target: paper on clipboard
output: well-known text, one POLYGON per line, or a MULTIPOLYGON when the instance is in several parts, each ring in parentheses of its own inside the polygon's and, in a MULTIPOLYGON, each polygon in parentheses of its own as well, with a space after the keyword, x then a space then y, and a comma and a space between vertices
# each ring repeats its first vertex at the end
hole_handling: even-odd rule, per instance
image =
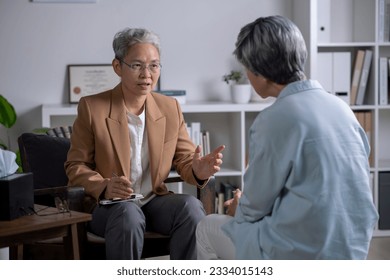
POLYGON ((133 201, 138 200, 143 198, 145 197, 141 194, 133 194, 129 197, 131 198, 121 199, 103 199, 99 201, 99 204, 102 205, 108 205, 118 203, 133 201))

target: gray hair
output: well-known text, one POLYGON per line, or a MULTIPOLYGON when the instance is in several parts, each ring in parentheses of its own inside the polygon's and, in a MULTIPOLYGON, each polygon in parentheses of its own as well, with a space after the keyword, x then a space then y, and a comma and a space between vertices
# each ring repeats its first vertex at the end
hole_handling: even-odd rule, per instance
POLYGON ((281 16, 260 17, 253 22, 248 24, 241 29, 236 42, 236 48, 233 53, 242 64, 250 71, 256 75, 260 75, 276 83, 284 85, 296 81, 305 79, 304 70, 304 66, 307 56, 307 51, 304 39, 298 27, 290 20, 281 16))
POLYGON ((113 49, 115 54, 115 58, 122 60, 125 58, 128 52, 129 48, 138 43, 147 43, 151 44, 156 47, 160 55, 160 40, 158 36, 150 30, 138 28, 125 28, 124 30, 120 31, 114 36, 113 43, 113 49))

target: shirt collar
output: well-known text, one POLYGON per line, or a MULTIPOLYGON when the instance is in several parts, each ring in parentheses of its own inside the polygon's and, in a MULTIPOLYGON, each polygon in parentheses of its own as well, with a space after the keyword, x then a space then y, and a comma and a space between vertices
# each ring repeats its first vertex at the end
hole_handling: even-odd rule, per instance
POLYGON ((298 81, 288 84, 280 93, 277 99, 281 98, 294 94, 314 89, 323 89, 323 88, 319 82, 315 80, 301 80, 303 81, 298 81))

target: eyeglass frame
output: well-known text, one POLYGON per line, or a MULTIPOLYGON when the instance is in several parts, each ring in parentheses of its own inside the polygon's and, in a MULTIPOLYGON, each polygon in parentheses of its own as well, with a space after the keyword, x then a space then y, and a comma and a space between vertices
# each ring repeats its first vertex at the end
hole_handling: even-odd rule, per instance
POLYGON ((138 62, 133 62, 135 63, 130 64, 126 62, 122 59, 117 58, 120 62, 125 64, 127 66, 133 71, 136 72, 140 72, 144 70, 144 69, 148 69, 149 72, 154 74, 161 70, 162 66, 161 63, 158 63, 146 64, 138 62), (149 67, 154 64, 159 66, 156 71, 153 70, 149 67), (134 69, 134 65, 136 64, 140 64, 141 66, 141 68, 139 69, 134 69))

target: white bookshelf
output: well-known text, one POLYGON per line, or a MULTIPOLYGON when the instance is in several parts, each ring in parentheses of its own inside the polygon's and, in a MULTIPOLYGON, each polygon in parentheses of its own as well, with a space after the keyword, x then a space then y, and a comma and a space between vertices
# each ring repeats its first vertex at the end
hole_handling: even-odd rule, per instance
MULTIPOLYGON (((309 55, 306 70, 307 76, 313 79, 319 79, 318 54, 322 52, 351 52, 351 72, 352 74, 357 49, 368 49, 373 51, 373 56, 364 104, 361 106, 351 105, 351 109, 355 111, 371 111, 373 120, 371 145, 374 158, 371 164, 371 171, 373 179, 373 191, 374 201, 379 210, 379 184, 378 180, 380 172, 390 172, 390 105, 379 105, 379 57, 384 56, 390 57, 390 42, 380 42, 379 37, 379 6, 380 0, 294 0, 293 19, 302 31, 308 47, 309 55), (326 28, 321 30, 321 26, 326 28), (325 13, 329 10, 330 14, 325 13)), ((390 230, 379 229, 377 224, 374 236, 390 236, 390 230)), ((390 215, 390 213, 379 213, 383 215, 390 215)), ((359 204, 355 209, 359 210, 359 204)))
MULTIPOLYGON (((216 181, 217 185, 223 181, 228 182, 235 185, 242 186, 248 147, 247 135, 249 127, 259 112, 273 103, 271 102, 256 102, 245 104, 239 104, 215 102, 202 102, 182 104, 181 106, 186 122, 201 122, 201 130, 208 130, 210 133, 210 142, 211 150, 222 144, 227 145, 224 153, 223 164, 220 171, 216 175, 216 181)), ((77 104, 54 104, 50 105, 44 104, 41 109, 42 117, 42 127, 52 127, 72 124, 77 114, 77 104)), ((185 186, 178 186, 180 192, 196 193, 193 187, 185 186)))

